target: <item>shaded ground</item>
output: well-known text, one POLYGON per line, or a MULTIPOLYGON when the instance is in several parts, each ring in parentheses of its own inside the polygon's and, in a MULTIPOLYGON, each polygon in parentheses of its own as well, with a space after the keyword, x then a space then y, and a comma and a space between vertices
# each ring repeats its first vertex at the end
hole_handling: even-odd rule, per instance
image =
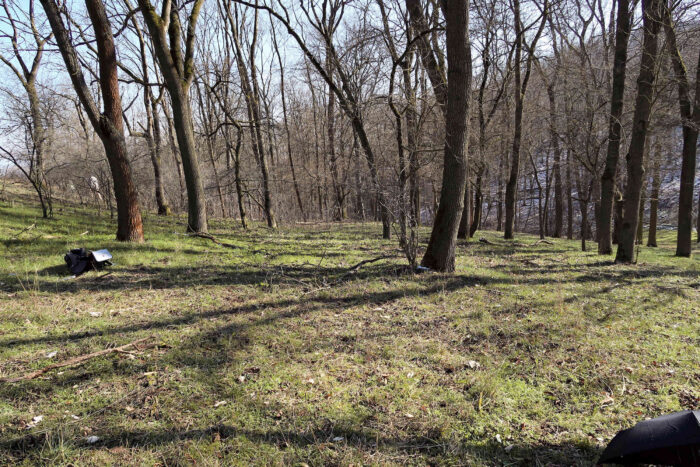
POLYGON ((639 266, 617 266, 606 258, 578 251, 578 242, 559 240, 548 246, 525 234, 507 243, 495 232, 477 232, 495 244, 460 244, 456 275, 408 274, 393 241, 381 241, 379 224, 317 225, 271 231, 261 227, 245 232, 231 222, 214 222, 213 233, 238 249, 221 248, 207 239, 183 237, 182 219, 146 217, 147 242, 141 246, 114 243, 112 221, 76 207, 64 207, 55 220, 41 221, 35 206, 0 202, 0 377, 14 377, 72 357, 152 336, 158 347, 96 358, 81 366, 52 371, 35 380, 0 384, 0 463, 165 465, 334 464, 591 465, 614 432, 641 419, 698 405, 700 381, 700 260, 673 258, 673 233, 663 232, 659 249, 641 248, 639 266), (61 264, 64 251, 76 246, 111 249, 116 263, 108 275, 93 273, 70 280, 61 264), (359 261, 396 252, 397 260, 381 260, 348 275, 348 268, 359 261), (36 227, 16 238, 18 233, 36 221, 36 227), (99 436, 96 444, 87 444, 87 436, 99 436), (44 416, 33 428, 32 418, 44 416))

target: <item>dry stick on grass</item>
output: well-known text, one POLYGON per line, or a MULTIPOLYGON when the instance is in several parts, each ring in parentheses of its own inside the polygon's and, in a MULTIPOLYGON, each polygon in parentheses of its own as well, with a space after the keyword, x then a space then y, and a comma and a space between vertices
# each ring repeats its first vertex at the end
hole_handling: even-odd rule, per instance
POLYGON ((543 239, 541 239, 532 244, 534 245, 533 246, 544 243, 545 244, 549 245, 553 245, 555 243, 549 240, 543 239))
POLYGON ((361 267, 366 264, 374 263, 383 259, 395 258, 398 256, 394 255, 383 255, 378 257, 371 259, 364 260, 354 265, 347 270, 347 274, 353 273, 354 272, 361 267))
POLYGON ((237 246, 232 244, 221 242, 211 235, 203 233, 199 233, 193 232, 195 233, 190 233, 186 234, 187 236, 204 238, 212 241, 217 245, 229 248, 235 249, 239 248, 237 246))
POLYGON ((155 346, 155 342, 139 349, 138 345, 153 338, 153 336, 148 336, 148 337, 137 340, 121 346, 86 354, 58 363, 53 364, 37 371, 31 372, 19 377, 13 378, 8 378, 0 379, 0 382, 12 383, 34 379, 54 369, 77 365, 94 358, 112 353, 119 353, 123 352, 128 348, 134 346, 137 350, 141 350, 155 346))
POLYGON ((36 227, 36 223, 33 223, 28 227, 24 229, 17 234, 13 237, 14 239, 19 240, 19 238, 22 234, 31 230, 36 227))

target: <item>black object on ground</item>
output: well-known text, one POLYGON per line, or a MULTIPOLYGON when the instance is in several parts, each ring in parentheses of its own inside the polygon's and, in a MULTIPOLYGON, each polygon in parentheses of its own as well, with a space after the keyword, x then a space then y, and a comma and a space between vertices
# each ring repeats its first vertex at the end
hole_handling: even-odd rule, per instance
POLYGON ((598 462, 600 464, 608 463, 629 465, 634 464, 648 464, 695 467, 700 466, 700 410, 693 411, 687 410, 640 422, 632 428, 621 431, 612 439, 602 454, 598 462))
POLYGON ((76 249, 73 249, 63 257, 71 273, 77 276, 91 270, 98 270, 108 265, 112 265, 110 260, 112 257, 110 253, 106 250, 90 251, 84 248, 80 248, 76 249))

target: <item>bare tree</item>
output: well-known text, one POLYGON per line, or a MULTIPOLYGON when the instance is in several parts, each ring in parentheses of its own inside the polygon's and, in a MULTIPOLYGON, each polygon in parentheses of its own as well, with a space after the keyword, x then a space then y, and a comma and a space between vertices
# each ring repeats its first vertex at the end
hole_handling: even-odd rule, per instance
POLYGON ((637 94, 629 150, 627 156, 627 180, 624 196, 625 207, 622 221, 618 248, 615 261, 619 263, 636 263, 635 243, 644 170, 644 155, 654 90, 654 84, 656 77, 658 54, 658 33, 661 27, 663 4, 662 0, 642 0, 644 35, 639 76, 637 82, 637 94))
POLYGON ((529 81, 537 43, 543 32, 547 17, 548 2, 545 0, 539 21, 539 27, 531 43, 527 44, 524 35, 528 28, 523 28, 520 10, 520 0, 513 0, 514 9, 515 48, 514 78, 515 98, 514 132, 512 149, 510 174, 506 185, 505 200, 505 216, 504 239, 514 239, 514 229, 518 179, 520 171, 520 158, 522 131, 522 120, 525 95, 529 81), (527 49, 527 56, 525 66, 525 73, 522 77, 521 59, 523 47, 527 49))
MULTIPOLYGON (((463 208, 467 177, 467 159, 466 155, 469 133, 469 106, 472 74, 471 55, 471 47, 469 39, 469 0, 461 0, 442 3, 446 26, 447 78, 443 78, 438 60, 427 58, 428 51, 424 44, 420 45, 423 64, 431 78, 437 96, 444 88, 445 128, 445 140, 442 183, 439 205, 436 212, 430 239, 421 263, 425 267, 439 271, 452 272, 455 268, 455 250, 458 231, 463 208)), ((420 35, 425 29, 421 25, 420 16, 416 22, 415 4, 408 7, 420 35)), ((430 57, 434 57, 434 51, 430 51, 430 57)), ((414 0, 407 0, 407 5, 414 0)))
POLYGON ((99 70, 99 79, 104 111, 100 113, 85 80, 77 53, 68 35, 55 0, 40 0, 47 16, 60 51, 79 99, 95 131, 102 141, 112 174, 118 217, 117 239, 121 241, 143 242, 144 238, 142 222, 136 188, 133 181, 123 129, 121 98, 119 91, 116 50, 110 24, 102 0, 86 0, 86 7, 95 32, 99 70))
POLYGON ((150 0, 137 0, 151 36, 155 52, 171 101, 173 113, 173 121, 178 143, 178 147, 182 162, 187 191, 188 213, 187 231, 204 233, 208 230, 206 204, 196 146, 189 92, 195 74, 194 63, 194 48, 196 24, 204 0, 195 0, 188 18, 184 54, 182 48, 182 34, 179 13, 179 5, 177 0, 164 0, 161 13, 157 13, 150 0))
POLYGON ((678 231, 676 251, 676 256, 685 257, 690 257, 692 253, 692 237, 693 195, 695 179, 698 134, 700 127, 700 52, 696 69, 695 97, 691 104, 690 87, 687 75, 687 71, 678 47, 673 20, 669 8, 664 4, 663 9, 663 21, 667 42, 667 48, 670 54, 673 68, 678 88, 678 100, 683 131, 683 139, 682 160, 678 209, 678 231))
POLYGON ((30 64, 26 62, 20 49, 19 38, 22 28, 14 16, 11 5, 6 0, 2 0, 2 6, 5 13, 5 18, 10 27, 10 39, 13 57, 9 58, 0 53, 0 61, 10 68, 21 84, 28 98, 30 119, 29 130, 32 145, 28 149, 28 161, 3 148, 5 155, 26 177, 35 189, 41 205, 43 218, 53 216, 51 194, 46 176, 45 161, 45 149, 47 145, 47 139, 40 98, 37 89, 37 78, 46 42, 50 38, 41 34, 37 26, 34 13, 34 0, 29 0, 27 15, 28 24, 35 47, 34 56, 30 64))

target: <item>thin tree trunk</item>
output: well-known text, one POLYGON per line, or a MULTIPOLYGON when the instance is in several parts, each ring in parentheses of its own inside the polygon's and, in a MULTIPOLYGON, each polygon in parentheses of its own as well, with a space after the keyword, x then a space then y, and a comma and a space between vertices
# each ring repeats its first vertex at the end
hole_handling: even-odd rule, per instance
POLYGON ((650 207, 649 228, 647 246, 652 247, 657 247, 657 241, 658 208, 661 182, 660 165, 661 152, 658 141, 657 144, 652 167, 652 179, 650 197, 650 207))
POLYGON ((554 230, 551 236, 558 238, 562 236, 564 202, 563 195, 561 171, 561 151, 558 134, 556 128, 556 103, 553 83, 547 89, 549 102, 550 122, 550 143, 552 148, 554 161, 553 162, 554 179, 555 213, 555 221, 554 230))
POLYGON ((624 103, 625 81, 628 45, 631 25, 631 18, 628 0, 617 0, 618 4, 613 73, 612 91, 608 142, 605 167, 601 179, 601 194, 599 222, 597 231, 598 241, 598 254, 612 254, 612 219, 615 190, 616 176, 619 158, 622 126, 621 121, 624 103))
POLYGON ((301 197, 299 185, 296 174, 293 159, 293 154, 291 146, 291 133, 289 127, 286 98, 285 79, 284 67, 279 49, 275 28, 272 29, 273 44, 275 52, 276 53, 280 70, 280 85, 281 99, 283 114, 283 120, 286 138, 288 159, 297 202, 303 220, 306 221, 307 219, 301 197))
POLYGON ((514 20, 516 37, 514 71, 515 106, 514 131, 512 147, 511 168, 509 178, 506 185, 505 202, 505 218, 504 239, 513 239, 515 223, 518 179, 519 177, 522 130, 522 121, 524 100, 529 80, 536 45, 543 31, 546 21, 548 4, 545 2, 540 25, 536 35, 532 42, 528 47, 528 52, 525 75, 521 78, 521 58, 523 46, 523 40, 520 13, 520 0, 513 0, 514 20))

